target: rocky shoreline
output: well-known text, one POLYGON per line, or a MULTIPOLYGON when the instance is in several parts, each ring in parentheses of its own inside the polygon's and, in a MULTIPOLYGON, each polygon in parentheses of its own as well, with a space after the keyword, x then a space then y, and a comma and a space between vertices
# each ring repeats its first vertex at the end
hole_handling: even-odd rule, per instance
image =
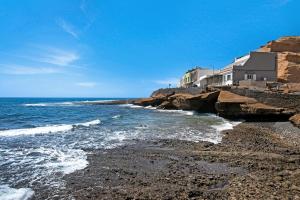
POLYGON ((141 106, 153 106, 159 109, 191 110, 199 112, 208 112, 217 114, 225 118, 234 119, 243 119, 249 121, 286 121, 290 120, 295 126, 300 126, 299 114, 300 112, 300 95, 286 94, 281 94, 274 92, 250 90, 248 89, 240 89, 228 87, 223 89, 215 88, 206 91, 194 88, 187 88, 161 89, 156 91, 148 98, 133 100, 132 103, 141 106))
POLYGON ((267 123, 246 122, 236 126, 233 130, 223 131, 224 136, 222 142, 218 144, 203 142, 198 143, 176 140, 144 141, 136 141, 135 144, 104 151, 93 151, 88 157, 89 167, 66 176, 67 188, 66 199, 70 193, 75 199, 300 199, 300 193, 300 143, 298 129, 287 122, 267 123), (280 127, 285 127, 283 131, 280 127))
POLYGON ((175 91, 166 89, 154 92, 150 98, 116 102, 120 103, 130 103, 142 106, 154 106, 158 109, 174 109, 191 110, 201 112, 212 112, 228 118, 242 118, 247 121, 240 124, 232 130, 222 131, 223 137, 221 143, 217 144, 206 142, 191 142, 179 140, 134 141, 135 145, 129 145, 108 150, 89 150, 88 158, 89 164, 87 168, 75 172, 64 177, 67 184, 65 194, 60 195, 67 199, 73 197, 77 199, 300 199, 300 132, 297 126, 299 122, 299 107, 298 97, 289 104, 271 94, 264 94, 271 96, 262 100, 248 95, 241 95, 228 90, 201 92, 194 89, 175 91), (290 117, 292 124, 288 121, 290 117))

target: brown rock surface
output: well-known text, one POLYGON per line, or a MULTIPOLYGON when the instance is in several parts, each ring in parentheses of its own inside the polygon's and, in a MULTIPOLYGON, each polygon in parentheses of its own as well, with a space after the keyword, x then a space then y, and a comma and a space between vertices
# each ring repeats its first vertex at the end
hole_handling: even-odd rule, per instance
POLYGON ((296 36, 292 37, 283 37, 277 40, 269 42, 269 43, 261 48, 260 51, 267 52, 277 52, 278 54, 278 80, 282 82, 300 82, 300 36, 296 36))
MULTIPOLYGON (((168 96, 168 101, 172 107, 177 109, 184 110, 193 110, 201 112, 213 112, 214 110, 214 105, 217 100, 219 93, 220 92, 211 92, 209 93, 205 93, 196 95, 184 94, 175 94, 169 97, 168 96)), ((168 108, 166 107, 160 107, 166 109, 168 108)))
POLYGON ((297 115, 292 116, 289 120, 296 126, 300 128, 300 114, 295 114, 297 115))
POLYGON ((155 98, 149 97, 151 98, 147 98, 139 99, 134 101, 133 104, 143 106, 157 106, 161 104, 164 100, 164 98, 155 98))
MULTIPOLYGON (((272 106, 257 102, 258 101, 253 98, 251 98, 239 95, 226 91, 221 91, 216 104, 216 109, 218 113, 222 116, 229 117, 247 117, 264 116, 275 117, 277 116, 281 118, 287 118, 295 113, 295 111, 288 109, 284 108, 280 108, 272 106)), ((266 120, 268 119, 267 117, 266 120)))

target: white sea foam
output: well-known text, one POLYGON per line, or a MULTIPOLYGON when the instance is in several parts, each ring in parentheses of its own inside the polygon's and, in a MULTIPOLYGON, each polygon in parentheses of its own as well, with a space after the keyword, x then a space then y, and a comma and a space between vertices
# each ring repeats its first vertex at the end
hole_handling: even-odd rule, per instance
POLYGON ((65 132, 73 129, 79 126, 84 126, 86 127, 96 125, 101 123, 102 122, 98 119, 92 121, 83 123, 71 124, 52 125, 40 127, 31 128, 21 129, 15 129, 0 131, 0 136, 5 136, 9 137, 11 136, 26 135, 45 134, 50 133, 65 132))
POLYGON ((145 108, 142 106, 131 104, 122 104, 118 106, 124 107, 137 108, 145 108))
POLYGON ((74 125, 76 126, 83 126, 87 127, 99 124, 102 122, 98 119, 88 122, 82 123, 78 123, 74 125))
POLYGON ((77 106, 79 105, 75 103, 77 102, 59 102, 55 103, 40 103, 26 104, 22 104, 23 106, 28 107, 45 107, 60 106, 77 106))
POLYGON ((32 197, 34 193, 34 191, 32 189, 28 188, 20 188, 18 189, 12 188, 7 185, 0 185, 0 199, 3 200, 26 200, 32 197))
POLYGON ((217 132, 217 134, 215 139, 211 141, 207 140, 204 141, 207 141, 212 142, 216 144, 216 143, 220 143, 222 139, 222 135, 221 132, 225 130, 230 130, 232 129, 239 124, 243 122, 233 121, 228 121, 220 117, 216 116, 217 118, 221 118, 223 122, 222 124, 217 125, 213 125, 210 127, 214 128, 217 132))
POLYGON ((116 119, 122 118, 121 117, 121 115, 116 115, 111 118, 116 119))
POLYGON ((177 110, 170 110, 162 109, 158 109, 155 111, 163 112, 176 113, 185 115, 189 115, 190 116, 195 114, 195 112, 193 111, 177 110))
POLYGON ((158 108, 151 106, 147 106, 144 108, 152 110, 156 110, 158 108))
POLYGON ((78 149, 62 149, 46 148, 42 147, 40 148, 35 150, 34 152, 38 152, 42 154, 47 155, 48 158, 51 158, 42 165, 47 168, 51 171, 60 171, 64 173, 65 174, 69 174, 77 170, 84 169, 88 164, 87 157, 86 153, 82 150, 78 149))
POLYGON ((213 125, 211 126, 219 132, 226 130, 234 129, 233 128, 233 127, 241 123, 242 122, 232 122, 226 121, 222 124, 218 125, 213 125))
POLYGON ((95 100, 93 101, 87 100, 85 101, 80 101, 64 102, 55 102, 53 103, 49 102, 33 103, 22 104, 23 106, 28 107, 47 107, 64 106, 78 106, 88 104, 103 103, 112 102, 116 100, 95 100))

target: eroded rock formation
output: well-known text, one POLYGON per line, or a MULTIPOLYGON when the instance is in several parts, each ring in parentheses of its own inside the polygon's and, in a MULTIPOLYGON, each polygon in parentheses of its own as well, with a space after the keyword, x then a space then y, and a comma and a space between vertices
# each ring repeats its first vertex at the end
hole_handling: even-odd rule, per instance
POLYGON ((261 47, 262 48, 258 51, 269 52, 277 52, 278 72, 278 80, 282 82, 289 82, 300 83, 300 36, 296 36, 292 37, 283 37, 277 40, 272 41, 270 42, 266 45, 261 47))
MULTIPOLYGON (((266 120, 271 117, 283 119, 287 119, 296 112, 290 109, 285 108, 281 108, 268 105, 258 102, 256 99, 238 95, 227 91, 221 91, 216 104, 216 109, 218 113, 222 116, 232 118, 245 118, 264 117, 269 117, 266 120)), ((259 118, 260 121, 263 118, 259 118)))

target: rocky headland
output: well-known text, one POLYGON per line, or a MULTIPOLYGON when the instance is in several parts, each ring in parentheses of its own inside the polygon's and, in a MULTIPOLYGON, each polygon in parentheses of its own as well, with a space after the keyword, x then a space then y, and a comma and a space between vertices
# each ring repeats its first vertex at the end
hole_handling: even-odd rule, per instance
MULTIPOLYGON (((199 89, 198 93, 190 92, 191 88, 185 89, 178 89, 161 89, 155 92, 148 98, 135 100, 132 103, 136 105, 145 106, 152 106, 158 109, 168 109, 191 110, 199 112, 210 112, 215 113, 223 117, 233 119, 243 119, 249 121, 286 121, 290 118, 293 123, 297 125, 299 123, 296 119, 300 118, 296 114, 300 112, 300 94, 280 94, 276 92, 266 91, 259 91, 246 89, 230 88, 223 90, 216 89, 212 91, 205 92, 199 89)), ((197 90, 195 87, 193 90, 197 90)))

